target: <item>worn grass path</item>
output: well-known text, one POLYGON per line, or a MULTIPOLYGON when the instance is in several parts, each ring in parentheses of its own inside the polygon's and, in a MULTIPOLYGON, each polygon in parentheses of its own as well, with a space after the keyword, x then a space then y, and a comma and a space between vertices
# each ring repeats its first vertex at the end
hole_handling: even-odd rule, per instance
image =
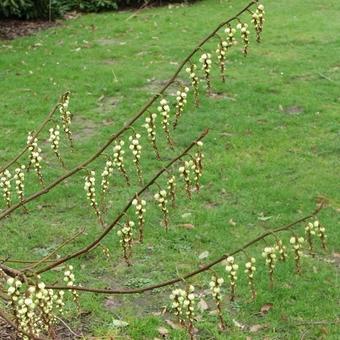
MULTIPOLYGON (((90 286, 120 288, 143 287, 189 271, 197 266, 241 245, 262 232, 302 217, 314 209, 317 199, 325 198, 329 206, 319 215, 329 234, 329 251, 314 258, 303 257, 303 276, 294 275, 292 256, 287 264, 278 266, 274 291, 268 290, 267 275, 260 256, 264 243, 248 252, 258 258, 258 300, 250 302, 244 275, 240 273, 236 303, 225 302, 224 314, 230 328, 227 333, 219 333, 212 304, 197 323, 201 339, 245 339, 248 335, 257 340, 266 337, 273 339, 335 339, 339 336, 338 317, 339 293, 338 276, 340 243, 339 230, 339 122, 340 42, 337 33, 340 29, 340 4, 335 0, 324 2, 312 0, 306 1, 265 2, 267 16, 262 45, 256 45, 252 35, 249 56, 244 59, 237 46, 228 58, 226 84, 220 83, 217 72, 213 72, 214 97, 202 97, 202 105, 197 111, 190 102, 174 135, 179 151, 208 126, 211 130, 205 142, 205 170, 202 191, 189 202, 181 192, 177 208, 170 210, 171 229, 167 235, 160 224, 161 215, 151 203, 154 189, 145 197, 150 201, 147 218, 145 245, 134 247, 133 268, 127 268, 122 260, 117 236, 114 231, 104 242, 113 254, 107 261, 99 248, 87 256, 73 262, 78 282, 90 286), (259 312, 262 305, 273 304, 268 314, 261 316, 259 312), (199 254, 208 250, 208 258, 199 261, 199 254), (261 324, 253 334, 247 327, 261 324)), ((143 11, 135 18, 127 20, 131 13, 127 12, 83 16, 31 37, 0 43, 0 161, 5 164, 25 142, 27 132, 37 126, 64 91, 72 91, 71 105, 76 150, 71 154, 65 144, 62 149, 66 164, 70 168, 89 156, 160 88, 195 44, 220 22, 238 11, 244 4, 237 1, 218 1, 206 0, 189 7, 151 9, 143 11)), ((85 245, 101 230, 94 215, 89 210, 82 187, 85 173, 81 173, 29 206, 30 216, 18 211, 1 224, 1 255, 24 259, 44 256, 61 242, 81 227, 85 227, 86 234, 64 250, 61 255, 85 245)), ((169 288, 144 295, 108 298, 86 294, 81 295, 82 311, 81 317, 75 317, 70 303, 65 318, 72 327, 87 334, 106 337, 120 335, 124 338, 149 339, 159 336, 157 327, 167 327, 172 339, 185 339, 185 333, 171 328, 164 321, 172 317, 158 314, 168 303, 169 288), (121 319, 129 323, 127 327, 116 329, 113 319, 121 319)), ((107 221, 111 220, 136 189, 136 185, 129 189, 121 187, 123 180, 117 175, 110 190, 107 221)), ((45 154, 44 174, 50 180, 62 172, 53 156, 47 152, 48 143, 42 143, 45 154)), ((154 158, 151 148, 146 147, 142 163, 146 178, 150 178, 159 165, 154 158)), ((199 291, 203 291, 211 277, 210 272, 192 280, 199 291)), ((45 281, 53 282, 62 276, 62 271, 55 271, 44 276, 45 281)), ((105 161, 103 157, 92 166, 99 174, 105 161)), ((171 154, 161 142, 161 152, 165 162, 171 154)), ((32 192, 39 187, 32 174, 31 185, 26 188, 32 192)), ((215 270, 226 277, 223 267, 218 265, 215 270)), ((217 40, 208 45, 212 52, 216 49, 217 40)), ((237 257, 242 268, 245 256, 237 257)), ((135 126, 143 132, 142 121, 135 126)), ((283 238, 287 242, 291 234, 285 234, 283 238)))

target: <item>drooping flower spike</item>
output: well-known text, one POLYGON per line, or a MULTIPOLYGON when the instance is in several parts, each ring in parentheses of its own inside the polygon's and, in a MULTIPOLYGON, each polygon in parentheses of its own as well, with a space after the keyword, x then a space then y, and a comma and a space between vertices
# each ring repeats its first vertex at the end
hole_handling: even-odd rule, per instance
POLYGON ((38 140, 35 136, 34 138, 31 132, 28 133, 27 141, 28 149, 30 153, 29 156, 29 163, 27 168, 27 172, 29 170, 31 166, 33 166, 41 184, 44 185, 44 182, 41 170, 42 168, 41 164, 42 158, 41 154, 42 150, 41 149, 38 145, 38 140))
MULTIPOLYGON (((64 273, 64 280, 67 286, 74 286, 75 284, 75 278, 74 269, 72 265, 69 265, 67 270, 64 273)), ((73 300, 78 306, 79 308, 79 296, 76 290, 72 290, 71 293, 72 291, 73 300)))
POLYGON ((178 123, 178 121, 181 116, 183 111, 184 111, 184 107, 187 102, 187 93, 189 92, 189 88, 185 86, 182 86, 180 90, 177 91, 176 96, 176 108, 175 119, 173 124, 173 128, 175 129, 178 123))
POLYGON ((302 246, 304 242, 304 238, 302 237, 298 237, 294 235, 290 239, 290 243, 292 246, 294 252, 295 268, 296 272, 299 273, 301 272, 301 257, 303 253, 302 250, 302 246))
POLYGON ((148 117, 145 118, 145 124, 143 124, 143 127, 145 127, 147 131, 148 137, 154 150, 156 154, 157 159, 160 159, 160 156, 156 141, 156 122, 157 114, 155 113, 150 113, 148 117))
POLYGON ((102 173, 101 174, 101 186, 102 192, 104 195, 107 191, 109 187, 110 181, 110 177, 112 176, 114 169, 114 165, 112 160, 111 159, 107 159, 109 160, 106 160, 105 166, 102 173))
POLYGON ((248 52, 249 40, 249 35, 250 33, 248 29, 248 24, 246 23, 239 22, 237 25, 237 29, 239 29, 241 33, 241 37, 243 41, 244 46, 243 51, 244 56, 247 56, 248 52))
POLYGON ((101 218, 101 214, 99 208, 96 198, 95 176, 95 171, 91 171, 85 178, 84 190, 85 190, 87 198, 90 202, 91 207, 94 209, 96 215, 100 221, 101 222, 102 222, 101 218))
POLYGON ((196 73, 197 67, 195 64, 191 64, 189 68, 188 66, 185 71, 189 74, 194 93, 196 107, 200 106, 199 105, 199 78, 196 73))
POLYGON ((180 324, 186 328, 190 339, 194 339, 194 328, 195 316, 196 294, 194 293, 195 289, 191 284, 186 290, 181 289, 177 289, 173 290, 170 296, 170 300, 172 301, 172 309, 178 320, 180 324))
POLYGON ((154 198, 158 204, 162 212, 163 216, 163 221, 166 231, 168 230, 169 222, 169 212, 167 206, 168 201, 167 198, 167 191, 165 190, 161 190, 155 194, 154 197, 154 198))
POLYGON ((196 145, 198 146, 197 151, 195 155, 195 157, 197 160, 198 161, 198 165, 201 171, 203 170, 203 161, 204 157, 203 150, 203 145, 204 145, 202 141, 197 141, 196 145))
POLYGON ((133 221, 127 220, 125 224, 122 227, 117 233, 117 234, 121 239, 120 238, 120 243, 123 249, 123 256, 128 266, 132 265, 130 260, 132 256, 132 251, 133 233, 133 229, 132 229, 135 225, 133 221))
POLYGON ((239 267, 235 262, 235 260, 233 256, 228 256, 226 260, 227 263, 225 268, 228 273, 229 278, 230 282, 230 301, 234 301, 235 299, 236 288, 237 276, 237 272, 239 268, 239 267))
POLYGON ((195 154, 192 161, 193 162, 192 167, 192 169, 194 173, 194 179, 196 190, 199 191, 200 189, 200 178, 202 177, 203 173, 203 162, 204 155, 202 151, 203 143, 204 142, 198 141, 197 143, 198 147, 198 151, 195 154))
POLYGON ((286 246, 283 244, 282 240, 277 240, 276 244, 275 249, 279 254, 279 260, 285 262, 288 256, 288 255, 286 246))
POLYGON ((191 339, 193 339, 194 335, 194 331, 195 313, 196 297, 197 297, 195 293, 194 294, 195 289, 193 285, 191 285, 187 287, 186 291, 186 295, 184 299, 183 306, 186 307, 186 316, 188 321, 188 325, 187 327, 188 333, 191 339))
POLYGON ((35 303, 33 302, 31 289, 24 295, 22 291, 23 287, 23 283, 18 279, 10 278, 6 281, 8 285, 7 294, 9 297, 9 305, 14 315, 17 325, 19 331, 24 332, 30 332, 33 336, 37 336, 40 334, 40 330, 38 327, 34 327, 34 315, 35 303))
POLYGON ((186 294, 185 290, 181 289, 174 289, 170 295, 169 297, 172 302, 171 306, 173 311, 173 312, 177 318, 179 323, 183 326, 185 326, 185 319, 183 308, 183 304, 186 294))
POLYGON ((176 177, 173 175, 169 177, 167 183, 168 184, 167 188, 169 192, 169 196, 170 196, 172 202, 172 206, 175 207, 176 203, 176 177))
POLYGON ((141 199, 137 194, 135 198, 132 202, 132 204, 135 208, 135 213, 138 221, 139 239, 140 242, 143 243, 144 237, 145 214, 146 210, 145 208, 146 204, 146 201, 142 199, 141 199))
POLYGON ((6 203, 6 206, 9 208, 11 205, 11 200, 12 202, 11 195, 12 195, 11 190, 11 178, 12 176, 9 170, 7 169, 2 173, 0 175, 0 188, 1 188, 3 193, 3 197, 6 203))
POLYGON ((60 117, 62 121, 62 125, 64 132, 66 135, 70 143, 71 147, 73 147, 73 140, 72 133, 70 129, 70 126, 72 122, 72 115, 70 111, 69 110, 70 92, 66 92, 61 98, 61 104, 59 109, 60 113, 60 117))
POLYGON ((181 176, 184 180, 185 184, 185 190, 190 200, 192 196, 191 193, 191 186, 190 171, 193 165, 193 161, 191 160, 188 161, 184 161, 183 165, 180 167, 179 168, 180 178, 181 176))
POLYGON ((183 303, 185 295, 185 290, 181 289, 174 289, 171 293, 169 297, 172 303, 171 302, 171 307, 178 320, 178 321, 183 327, 185 324, 183 313, 183 303))
POLYGON ((129 178, 127 174, 127 172, 124 165, 124 156, 125 152, 123 149, 124 144, 125 144, 123 140, 119 140, 121 141, 115 141, 115 144, 113 148, 113 157, 114 157, 113 161, 113 165, 118 168, 118 169, 126 180, 127 185, 130 185, 129 178))
POLYGON ((138 178, 140 183, 143 183, 143 179, 141 166, 140 161, 142 149, 142 145, 141 147, 140 142, 141 135, 137 133, 134 133, 133 135, 129 137, 130 144, 129 147, 133 155, 133 161, 135 165, 137 172, 138 178))
POLYGON ((204 73, 204 77, 205 77, 207 89, 207 90, 210 95, 211 89, 211 83, 210 76, 211 68, 212 64, 211 55, 210 53, 203 53, 199 60, 202 65, 202 69, 204 73))
POLYGON ((221 39, 219 43, 218 44, 216 51, 217 57, 219 61, 221 78, 223 83, 225 82, 225 69, 226 59, 226 55, 228 48, 228 42, 221 39))
POLYGON ((7 293, 10 298, 9 303, 13 309, 15 306, 21 294, 20 290, 22 286, 22 282, 18 279, 15 279, 11 277, 7 281, 8 288, 7 289, 7 293))
POLYGON ((224 279, 220 277, 219 279, 217 276, 213 275, 209 284, 209 287, 214 300, 217 308, 217 311, 220 322, 221 330, 225 329, 225 324, 222 311, 222 307, 221 303, 222 301, 222 297, 221 288, 224 282, 224 279))
POLYGON ((26 168, 25 165, 21 165, 21 166, 15 169, 15 174, 14 176, 16 191, 18 197, 21 202, 24 200, 25 176, 25 172, 24 172, 26 168))
POLYGON ((327 236, 325 232, 325 227, 317 220, 314 221, 314 226, 316 229, 317 235, 320 239, 321 241, 322 247, 325 251, 327 248, 327 236))
POLYGON ((168 143, 170 147, 173 147, 173 142, 170 135, 169 127, 170 121, 169 123, 170 115, 170 107, 168 102, 166 99, 162 99, 160 102, 160 104, 157 109, 162 117, 162 127, 166 136, 167 140, 168 143))
POLYGON ((103 253, 106 258, 106 259, 110 259, 111 257, 111 253, 108 247, 107 247, 102 244, 100 244, 103 253))
POLYGON ((42 334, 51 333, 52 327, 57 321, 56 314, 58 311, 62 315, 64 304, 63 299, 64 291, 59 291, 56 293, 51 289, 46 289, 46 285, 40 280, 40 276, 37 276, 37 280, 35 284, 26 285, 18 279, 12 278, 12 277, 7 280, 7 293, 9 297, 9 307, 12 311, 20 336, 24 339, 29 339, 25 334, 29 334, 33 338, 40 337, 42 334))
POLYGON ((50 128, 49 131, 49 141, 51 144, 51 148, 59 161, 61 163, 62 167, 65 167, 64 163, 61 157, 59 149, 60 139, 60 129, 59 125, 57 125, 53 128, 50 128))
POLYGON ((256 297, 256 292, 254 280, 254 274, 256 270, 256 265, 255 267, 256 259, 253 257, 251 257, 245 265, 245 273, 247 274, 248 284, 251 291, 252 298, 255 299, 256 297))
POLYGON ((265 262, 268 268, 269 278, 270 284, 270 288, 274 287, 273 286, 273 275, 275 267, 276 262, 277 260, 276 251, 275 247, 265 247, 262 253, 262 255, 265 259, 265 262))
POLYGON ((316 233, 315 229, 314 224, 315 223, 309 222, 305 228, 305 235, 306 233, 307 240, 309 247, 309 249, 312 253, 313 249, 313 235, 314 237, 316 233))
POLYGON ((237 44, 236 38, 235 37, 236 29, 231 27, 229 24, 228 26, 225 30, 225 32, 227 36, 226 40, 227 42, 227 48, 229 49, 233 46, 237 44))
POLYGON ((265 15, 264 6, 261 4, 259 4, 256 10, 252 15, 252 22, 255 28, 256 34, 256 40, 259 44, 261 40, 261 33, 262 33, 265 20, 264 15, 265 15))

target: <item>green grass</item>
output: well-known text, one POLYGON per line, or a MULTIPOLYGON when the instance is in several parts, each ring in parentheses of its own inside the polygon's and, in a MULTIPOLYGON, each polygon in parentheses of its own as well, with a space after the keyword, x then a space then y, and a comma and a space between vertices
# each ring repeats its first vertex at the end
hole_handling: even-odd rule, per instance
MULTIPOLYGON (((289 0, 282 2, 265 2, 267 13, 262 45, 255 44, 253 31, 249 56, 244 59, 237 46, 228 56, 226 85, 219 82, 217 70, 213 71, 213 88, 221 97, 209 98, 201 96, 202 106, 195 110, 191 98, 174 136, 177 145, 176 152, 168 151, 164 140, 159 141, 164 163, 191 142, 205 127, 211 130, 205 141, 205 170, 202 190, 189 202, 181 189, 177 208, 170 210, 170 231, 166 234, 160 224, 161 214, 152 202, 153 189, 145 196, 148 201, 145 245, 134 245, 133 268, 127 268, 122 261, 118 238, 114 230, 103 242, 112 252, 111 260, 106 260, 99 248, 87 255, 71 262, 75 267, 78 282, 85 286, 120 288, 141 287, 159 282, 187 272, 206 262, 238 247, 262 232, 300 218, 314 209, 317 197, 322 196, 328 200, 328 207, 319 215, 329 234, 329 250, 315 258, 303 257, 303 275, 295 276, 292 255, 286 264, 277 266, 275 288, 270 290, 261 254, 263 243, 247 251, 258 259, 256 281, 259 299, 250 303, 245 276, 240 272, 236 303, 224 302, 224 315, 230 327, 227 333, 219 333, 216 317, 205 312, 197 323, 201 339, 244 339, 249 335, 256 339, 339 338, 339 328, 332 322, 338 317, 339 297, 337 258, 332 255, 340 250, 338 229, 339 195, 339 69, 340 41, 336 33, 340 30, 339 3, 335 0, 324 2, 313 0, 306 2, 289 0), (264 328, 254 334, 241 330, 232 320, 247 326, 263 324, 264 328), (259 310, 264 303, 273 303, 273 308, 264 316, 259 316, 259 310), (201 262, 197 256, 204 251, 209 251, 209 257, 201 262), (265 222, 258 219, 261 213, 272 217, 265 222), (194 230, 180 227, 186 223, 194 224, 194 230), (235 227, 227 222, 231 219, 236 222, 235 227), (320 325, 312 321, 326 321, 320 325)), ((69 89, 72 93, 71 104, 76 150, 71 153, 66 145, 62 145, 62 154, 69 169, 86 159, 131 117, 176 69, 177 65, 201 39, 220 22, 236 13, 244 4, 239 1, 218 1, 206 0, 189 7, 144 10, 135 18, 127 20, 131 12, 85 15, 35 35, 0 44, 1 85, 0 100, 1 127, 0 134, 0 161, 5 164, 25 143, 27 131, 34 129, 56 102, 59 95, 69 89)), ((85 227, 86 234, 62 250, 61 256, 85 245, 102 231, 84 196, 83 171, 28 206, 30 214, 26 215, 19 211, 1 223, 1 255, 22 259, 40 258, 81 227, 85 227)), ((185 339, 185 332, 171 329, 164 321, 172 316, 157 313, 169 304, 168 297, 171 287, 143 295, 110 297, 81 294, 82 315, 78 318, 73 312, 73 306, 69 303, 65 318, 74 328, 96 336, 120 335, 124 338, 152 339, 158 335, 157 327, 167 327, 173 339, 185 339), (119 331, 112 326, 112 319, 122 319, 130 324, 119 331)), ((125 188, 122 177, 115 175, 109 196, 107 222, 111 221, 138 188, 135 176, 132 188, 125 188)), ((143 150, 142 165, 147 180, 161 167, 146 139, 141 120, 134 126, 143 132, 143 150)), ((47 182, 63 173, 50 151, 47 143, 43 143, 44 157, 49 162, 42 165, 47 182)), ((207 273, 190 280, 201 293, 207 286, 211 273, 207 273)), ((43 276, 46 282, 61 280, 62 272, 54 271, 43 276)), ((31 173, 27 191, 34 192, 40 187, 31 173)), ((100 174, 105 160, 103 156, 90 166, 100 174)), ((207 50, 215 51, 217 39, 207 45, 207 50)), ((241 255, 236 258, 242 268, 246 257, 241 255)), ((216 266, 215 270, 225 276, 223 266, 216 266)), ((129 171, 134 177, 134 168, 129 164, 129 171)), ((287 232, 283 237, 286 242, 291 235, 287 232)), ((161 186, 165 183, 164 178, 158 181, 161 186)))

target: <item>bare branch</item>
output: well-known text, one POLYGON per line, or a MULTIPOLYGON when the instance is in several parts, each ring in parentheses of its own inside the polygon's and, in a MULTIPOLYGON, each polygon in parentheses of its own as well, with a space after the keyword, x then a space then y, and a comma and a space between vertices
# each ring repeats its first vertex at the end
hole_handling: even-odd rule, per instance
POLYGON ((59 290, 76 290, 86 292, 98 293, 105 294, 135 294, 142 293, 160 288, 174 284, 195 276, 208 270, 212 267, 226 259, 229 256, 233 256, 244 251, 246 249, 269 236, 272 236, 273 234, 288 230, 300 223, 305 221, 313 217, 318 214, 323 207, 321 204, 315 211, 308 215, 284 226, 278 228, 264 233, 252 240, 247 243, 243 246, 227 254, 223 255, 214 261, 196 270, 189 273, 161 283, 154 285, 146 287, 134 289, 123 289, 119 290, 103 289, 89 288, 85 287, 73 286, 70 287, 66 286, 46 286, 49 288, 59 290))

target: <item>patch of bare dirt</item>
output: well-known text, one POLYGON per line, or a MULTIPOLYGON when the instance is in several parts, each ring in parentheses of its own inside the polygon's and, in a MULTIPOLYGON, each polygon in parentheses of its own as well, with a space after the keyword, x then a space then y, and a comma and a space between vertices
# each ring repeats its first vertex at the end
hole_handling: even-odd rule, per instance
MULTIPOLYGON (((162 80, 154 78, 150 78, 152 79, 146 79, 147 83, 146 85, 142 87, 142 89, 149 93, 157 93, 167 84, 168 80, 162 80)), ((177 82, 175 82, 168 87, 167 92, 168 94, 172 96, 176 96, 176 92, 178 91, 179 86, 177 82)), ((189 86, 189 82, 182 79, 178 79, 178 82, 186 86, 189 86)))
POLYGON ((291 115, 298 115, 304 112, 304 108, 300 106, 294 106, 284 107, 281 105, 279 105, 279 107, 280 111, 286 114, 291 115))
POLYGON ((1 318, 0 319, 0 339, 3 340, 14 340, 16 339, 16 335, 13 328, 9 325, 1 318))
POLYGON ((112 112, 113 110, 118 104, 118 103, 123 99, 119 97, 107 96, 101 96, 98 100, 97 102, 99 107, 98 106, 98 110, 101 114, 102 113, 112 112))
POLYGON ((125 45, 126 43, 126 42, 115 39, 101 38, 103 39, 99 39, 95 42, 98 42, 96 43, 102 46, 119 45, 125 45))
POLYGON ((167 294, 163 293, 146 292, 146 293, 131 297, 127 299, 121 296, 110 296, 106 299, 104 303, 104 307, 108 310, 114 313, 119 315, 121 312, 123 315, 125 310, 133 310, 136 316, 140 316, 141 317, 146 315, 149 313, 155 313, 162 309, 162 303, 159 302, 164 300, 164 306, 166 300, 167 294))
POLYGON ((9 20, 0 20, 0 39, 9 40, 15 39, 15 38, 34 34, 42 30, 58 25, 58 22, 54 21, 34 20, 30 21, 30 20, 26 21, 20 20, 13 20, 7 19, 9 20))
MULTIPOLYGON (((88 321, 88 316, 83 313, 80 317, 81 323, 80 328, 76 330, 72 330, 70 326, 64 321, 60 321, 58 325, 56 325, 55 330, 56 336, 55 340, 73 340, 77 338, 81 337, 81 334, 86 334, 89 322, 88 321)), ((15 340, 19 339, 16 333, 13 328, 9 325, 0 317, 0 340, 15 340)))
POLYGON ((74 123, 75 126, 73 130, 74 139, 77 141, 81 140, 85 140, 89 139, 97 134, 97 132, 100 128, 100 126, 98 123, 91 120, 79 116, 75 116, 74 123))
POLYGON ((226 93, 222 92, 213 92, 210 94, 210 98, 218 100, 221 99, 226 99, 232 101, 236 101, 236 95, 226 93))

